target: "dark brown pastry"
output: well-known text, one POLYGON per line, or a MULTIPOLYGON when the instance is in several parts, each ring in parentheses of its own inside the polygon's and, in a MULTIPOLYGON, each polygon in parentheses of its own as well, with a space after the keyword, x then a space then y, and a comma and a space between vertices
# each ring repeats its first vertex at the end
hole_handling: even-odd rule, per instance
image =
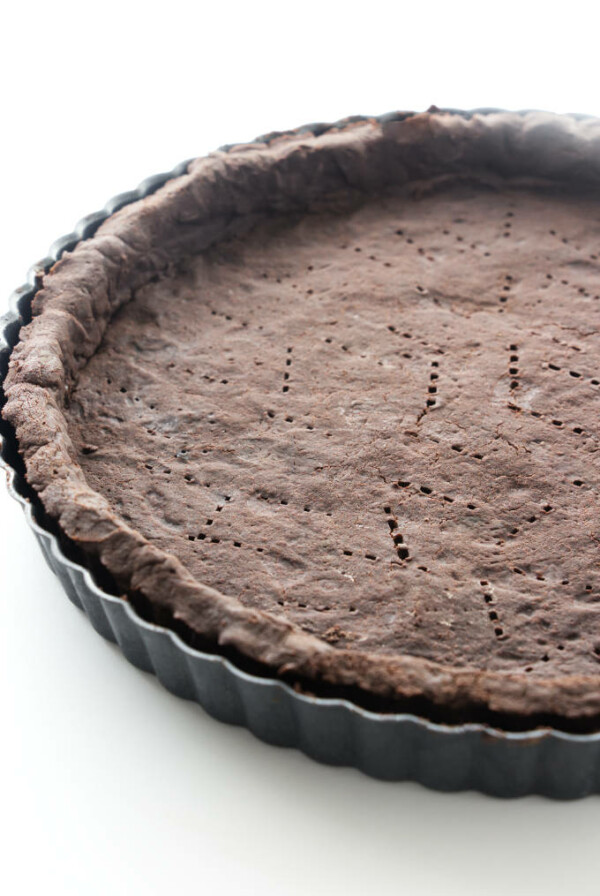
POLYGON ((192 163, 188 173, 117 214, 52 268, 34 302, 34 314, 12 356, 4 415, 15 427, 30 483, 65 535, 109 571, 126 598, 143 600, 155 619, 235 650, 273 672, 387 698, 393 706, 416 698, 469 719, 481 712, 582 719, 600 714, 599 433, 600 379, 600 230, 598 124, 551 116, 498 114, 470 119, 432 113, 399 122, 357 124, 323 136, 297 135, 217 153, 192 163))

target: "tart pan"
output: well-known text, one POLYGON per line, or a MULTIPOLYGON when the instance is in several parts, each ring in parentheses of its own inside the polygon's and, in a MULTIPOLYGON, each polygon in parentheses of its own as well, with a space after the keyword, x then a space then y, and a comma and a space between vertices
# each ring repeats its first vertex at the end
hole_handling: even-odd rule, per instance
MULTIPOLYGON (((118 643, 127 659, 137 667, 157 675, 163 685, 178 696, 198 702, 210 715, 224 722, 246 726, 257 737, 270 744, 297 748, 314 759, 332 765, 354 766, 370 776, 385 780, 413 780, 436 790, 451 791, 473 789, 503 798, 534 794, 555 798, 570 799, 600 792, 600 733, 576 734, 545 727, 527 731, 504 731, 483 724, 443 725, 409 713, 374 713, 348 700, 307 695, 274 678, 251 674, 224 656, 189 647, 176 633, 141 618, 129 603, 100 586, 91 569, 72 559, 73 552, 44 515, 39 501, 26 482, 14 435, 3 420, 0 424, 0 462, 7 470, 9 492, 22 506, 51 570, 58 576, 70 600, 86 613, 95 629, 106 639, 118 643)), ((186 172, 188 161, 169 172, 146 179, 136 190, 116 196, 103 210, 85 217, 70 234, 54 242, 47 256, 31 269, 27 283, 12 293, 10 311, 0 319, 0 407, 4 400, 2 386, 12 349, 18 340, 20 327, 31 319, 31 301, 39 287, 40 276, 81 240, 90 237, 104 220, 120 208, 154 192, 167 181, 186 172)), ((331 124, 311 124, 288 133, 310 133, 316 135, 368 118, 357 116, 331 124)), ((471 111, 443 110, 467 118, 502 110, 480 109, 471 111)), ((415 113, 397 112, 379 117, 379 121, 403 120, 415 113)), ((282 134, 278 132, 261 136, 255 142, 268 143, 282 134)))

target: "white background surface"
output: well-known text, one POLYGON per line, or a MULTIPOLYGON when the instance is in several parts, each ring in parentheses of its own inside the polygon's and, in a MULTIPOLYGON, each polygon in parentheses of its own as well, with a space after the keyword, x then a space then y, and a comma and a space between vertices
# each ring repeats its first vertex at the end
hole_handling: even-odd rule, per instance
MULTIPOLYGON (((473 794, 439 795, 410 784, 381 784, 352 771, 321 767, 299 754, 262 745, 246 732, 214 722, 197 707, 168 695, 153 678, 130 667, 116 648, 104 642, 68 602, 45 565, 18 506, 0 488, 0 703, 4 725, 0 741, 0 888, 7 894, 68 894, 259 893, 263 896, 362 894, 595 894, 600 890, 600 799, 558 805, 535 797, 507 803, 473 794)), ((77 219, 147 176, 219 145, 311 121, 431 105, 529 107, 600 114, 597 68, 598 36, 591 3, 422 4, 344 3, 223 3, 219 13, 203 3, 55 3, 11 5, 3 11, 0 32, 0 88, 2 92, 0 305, 54 238, 70 230, 77 219)))

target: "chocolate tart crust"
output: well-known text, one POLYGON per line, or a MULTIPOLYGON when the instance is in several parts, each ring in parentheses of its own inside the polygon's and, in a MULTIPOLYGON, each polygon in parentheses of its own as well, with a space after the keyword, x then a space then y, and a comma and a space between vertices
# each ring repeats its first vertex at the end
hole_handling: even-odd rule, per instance
MULTIPOLYGON (((296 607, 286 615, 207 584, 171 551, 166 550, 101 492, 107 469, 94 473, 103 457, 85 417, 76 418, 111 334, 140 322, 140 315, 158 315, 165 283, 189 283, 192 294, 223 261, 239 274, 231 259, 245 261, 263 245, 276 245, 280 230, 315 254, 321 233, 340 235, 344 220, 353 220, 352 237, 373 232, 367 216, 375 200, 388 211, 388 236, 379 244, 382 296, 390 269, 385 267, 386 247, 397 240, 417 268, 427 263, 428 244, 414 248, 414 238, 391 224, 411 198, 422 209, 430 197, 450 210, 467 208, 476 216, 503 198, 498 223, 500 241, 514 241, 512 219, 523 195, 531 197, 528 208, 550 204, 558 220, 583 222, 572 247, 563 250, 562 233, 546 233, 547 246, 531 245, 531 258, 564 250, 573 273, 569 302, 579 327, 585 327, 597 273, 595 259, 581 254, 581 246, 597 235, 595 196, 599 177, 599 124, 537 113, 522 116, 505 113, 471 118, 431 113, 398 122, 354 124, 333 133, 292 135, 261 145, 235 147, 192 163, 188 172, 153 195, 114 214, 95 234, 61 259, 46 276, 34 302, 33 316, 13 354, 6 387, 5 417, 15 428, 31 485, 64 533, 110 572, 124 593, 141 593, 157 613, 224 647, 230 647, 271 669, 392 699, 418 698, 465 713, 477 708, 524 717, 542 713, 580 719, 600 713, 600 699, 593 638, 595 581, 581 581, 581 598, 549 602, 566 636, 582 629, 593 640, 567 674, 515 671, 521 656, 508 653, 513 635, 503 628, 493 581, 480 574, 474 587, 485 629, 478 628, 473 641, 479 651, 451 663, 453 644, 448 640, 445 662, 427 657, 427 639, 440 640, 440 623, 426 621, 427 597, 435 608, 451 571, 452 543, 435 546, 447 569, 434 584, 404 530, 406 496, 414 492, 436 510, 420 541, 430 544, 439 525, 439 505, 456 503, 438 469, 431 473, 410 447, 413 431, 419 427, 435 440, 437 416, 452 404, 452 381, 448 374, 443 398, 440 337, 415 351, 425 371, 422 392, 407 386, 401 407, 388 400, 389 430, 412 463, 399 470, 395 453, 380 449, 380 483, 373 487, 373 512, 378 511, 391 558, 386 559, 388 574, 409 570, 412 580, 406 595, 420 595, 426 634, 423 643, 388 643, 383 618, 366 648, 357 645, 346 622, 308 631, 296 607), (490 665, 486 643, 501 651, 490 665)), ((431 322, 438 329, 461 314, 467 332, 472 314, 483 312, 498 323, 498 342, 505 350, 498 381, 506 416, 518 432, 526 415, 535 439, 560 455, 564 425, 593 460, 593 427, 586 398, 567 394, 567 404, 580 414, 570 422, 537 411, 529 390, 545 383, 551 399, 565 390, 551 379, 554 372, 592 386, 594 356, 575 366, 569 324, 552 310, 563 298, 548 271, 535 267, 536 283, 520 290, 506 273, 481 303, 476 280, 462 275, 459 247, 454 269, 445 267, 444 282, 409 283, 415 310, 405 327, 431 322), (509 332, 525 320, 503 323, 543 287, 551 292, 540 346, 529 332, 512 343, 509 332), (547 362, 543 383, 526 371, 547 362)), ((542 623, 545 596, 556 594, 555 584, 512 562, 521 614, 542 623)), ((574 474, 568 486, 577 492, 590 537, 583 553, 592 571, 595 523, 593 492, 580 499, 591 479, 574 474)), ((549 521, 556 484, 527 483, 539 506, 531 526, 549 521)), ((500 467, 484 473, 485 454, 478 468, 462 467, 461 478, 494 486, 500 467)), ((382 318, 388 338, 413 344, 417 336, 382 318)), ((361 548, 363 565, 381 561, 380 544, 361 548)), ((287 369, 286 346, 282 346, 282 390, 297 388, 287 369)), ((466 557, 476 524, 457 541, 457 555, 466 557)), ((466 454, 455 414, 451 452, 466 454)), ((507 475, 527 477, 527 458, 516 459, 507 475)), ((461 392, 476 389, 477 365, 469 371, 461 392)), ((360 250, 359 281, 366 247, 349 243, 341 252, 360 250)), ((494 529, 497 540, 510 540, 504 521, 494 529)), ((212 310, 228 316, 224 291, 212 310)), ((505 428, 502 463, 513 450, 505 428)), ((385 605, 385 589, 374 595, 377 610, 385 605)), ((360 347, 358 339, 338 351, 347 354, 360 347)), ((577 339, 596 336, 592 323, 577 339)), ((453 354, 462 324, 454 322, 453 354)), ((451 238, 462 243, 461 220, 451 238)), ((314 500, 325 499, 328 492, 315 488, 314 500)), ((575 540, 569 550, 581 552, 584 542, 575 540)), ((305 277, 306 308, 313 303, 305 277)), ((356 606, 368 604, 368 586, 356 606)), ((266 482, 255 482, 257 492, 265 493, 266 482)), ((456 407, 460 409, 461 390, 455 390, 456 407)), ((339 272, 320 287, 334 285, 339 272)), ((286 417, 279 405, 270 412, 286 417)), ((472 236, 474 223, 463 227, 472 236)))

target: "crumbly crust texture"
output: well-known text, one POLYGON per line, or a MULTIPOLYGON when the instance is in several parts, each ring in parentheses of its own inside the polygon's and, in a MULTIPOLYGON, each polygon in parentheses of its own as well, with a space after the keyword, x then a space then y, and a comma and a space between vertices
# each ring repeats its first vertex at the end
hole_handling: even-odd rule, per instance
POLYGON ((598 205, 600 128, 597 122, 538 114, 501 114, 464 118, 432 113, 399 122, 359 124, 321 137, 291 135, 264 146, 242 146, 201 159, 154 195, 123 209, 54 266, 34 300, 34 314, 12 355, 3 414, 14 425, 30 483, 66 535, 102 563, 126 593, 139 592, 155 609, 215 644, 230 646, 271 669, 396 700, 416 698, 457 711, 586 718, 600 713, 598 610, 598 431, 593 410, 600 399, 598 205))

